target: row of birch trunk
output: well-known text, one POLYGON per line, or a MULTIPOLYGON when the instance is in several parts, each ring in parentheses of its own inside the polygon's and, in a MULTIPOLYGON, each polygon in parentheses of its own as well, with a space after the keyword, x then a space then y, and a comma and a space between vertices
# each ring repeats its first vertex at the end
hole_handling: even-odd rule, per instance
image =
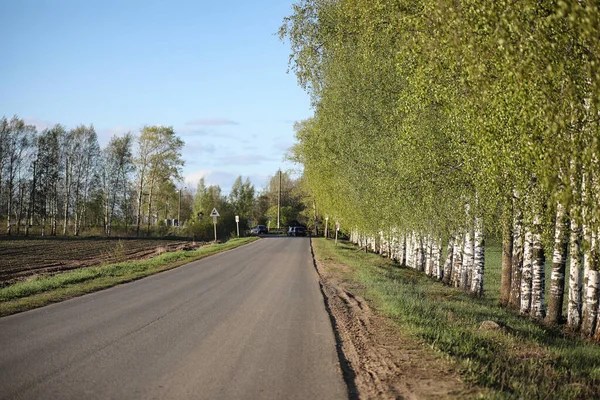
POLYGON ((441 236, 414 231, 406 231, 402 233, 396 228, 380 231, 376 235, 364 233, 355 228, 350 233, 350 241, 360 247, 396 261, 400 264, 414 269, 442 282, 447 285, 462 289, 478 297, 482 297, 484 293, 485 243, 482 218, 477 218, 469 228, 456 233, 444 242, 441 236))

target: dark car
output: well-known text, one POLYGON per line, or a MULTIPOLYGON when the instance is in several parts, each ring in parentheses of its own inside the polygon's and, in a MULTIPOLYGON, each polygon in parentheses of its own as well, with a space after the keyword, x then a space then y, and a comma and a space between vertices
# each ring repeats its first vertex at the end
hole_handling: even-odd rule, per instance
POLYGON ((289 227, 287 235, 290 236, 306 236, 306 231, 304 227, 298 226, 292 226, 294 227, 289 227))
POLYGON ((256 226, 250 230, 250 233, 253 234, 264 234, 268 233, 266 226, 262 225, 258 225, 256 226))

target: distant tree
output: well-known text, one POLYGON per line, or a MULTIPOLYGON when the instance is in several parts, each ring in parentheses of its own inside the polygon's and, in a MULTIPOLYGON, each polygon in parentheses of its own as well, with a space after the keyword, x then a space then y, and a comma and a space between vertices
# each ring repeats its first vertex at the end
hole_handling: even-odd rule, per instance
POLYGON ((157 190, 163 180, 180 180, 181 167, 184 163, 181 157, 181 150, 184 143, 175 133, 172 127, 154 126, 146 126, 141 129, 138 145, 137 157, 135 161, 137 172, 137 206, 136 233, 139 237, 142 215, 143 198, 146 196, 147 214, 147 235, 150 231, 153 200, 157 190))
MULTIPOLYGON (((21 170, 24 157, 32 144, 36 130, 34 126, 26 125, 24 121, 15 116, 9 121, 3 120, 1 124, 3 140, 2 157, 0 164, 5 164, 2 173, 6 178, 0 178, 0 182, 4 179, 6 179, 6 194, 7 204, 6 208, 7 222, 7 235, 11 235, 12 231, 12 224, 11 217, 16 210, 14 208, 15 183, 19 182, 19 173, 21 170)), ((17 198, 22 200, 22 190, 17 198)))
POLYGON ((42 230, 42 235, 46 235, 45 228, 50 217, 50 234, 54 236, 57 232, 58 204, 59 196, 58 189, 60 174, 61 153, 60 146, 61 138, 67 133, 62 125, 55 125, 54 127, 44 130, 37 140, 38 164, 36 170, 38 176, 36 180, 39 206, 42 230))
MULTIPOLYGON (((128 183, 129 176, 133 169, 133 160, 132 149, 133 139, 132 134, 128 133, 121 137, 114 136, 103 151, 103 169, 102 178, 103 188, 104 220, 105 234, 110 237, 112 224, 119 198, 122 198, 122 204, 126 205, 127 201, 128 183)), ((122 210, 125 229, 127 231, 127 207, 123 207, 122 210)))
POLYGON ((248 177, 243 183, 240 175, 233 184, 229 197, 229 201, 233 208, 234 213, 244 220, 251 216, 253 211, 255 198, 254 197, 255 190, 248 177))
POLYGON ((76 237, 80 234, 83 220, 85 215, 88 198, 93 188, 98 172, 98 165, 100 154, 100 148, 97 139, 97 135, 92 124, 88 127, 81 125, 70 132, 70 137, 73 154, 71 155, 70 164, 74 194, 74 215, 75 219, 74 228, 74 233, 76 237))

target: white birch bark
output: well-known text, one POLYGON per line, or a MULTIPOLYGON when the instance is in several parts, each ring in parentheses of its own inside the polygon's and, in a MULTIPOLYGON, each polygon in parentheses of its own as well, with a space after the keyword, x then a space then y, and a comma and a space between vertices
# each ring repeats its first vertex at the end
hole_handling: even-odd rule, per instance
POLYGON ((404 261, 404 265, 407 267, 411 267, 411 252, 412 234, 408 233, 406 233, 405 238, 405 248, 404 261))
POLYGON ((588 262, 587 280, 585 280, 584 291, 585 295, 582 310, 582 322, 581 331, 583 336, 588 337, 593 336, 598 312, 598 289, 599 273, 592 264, 594 261, 594 250, 596 250, 596 234, 592 231, 590 242, 590 250, 585 253, 589 253, 588 262))
POLYGON ((423 272, 424 270, 424 255, 423 241, 419 234, 417 237, 416 246, 416 258, 415 269, 418 271, 423 272))
POLYGON ((521 284, 521 296, 520 313, 524 315, 529 313, 531 309, 531 300, 532 278, 532 261, 533 235, 529 226, 525 227, 523 257, 523 264, 521 284))
POLYGON ((403 234, 401 238, 401 251, 400 256, 401 260, 401 264, 405 266, 407 265, 407 235, 403 234))
POLYGON ((469 274, 473 266, 474 257, 473 256, 473 237, 470 229, 468 229, 464 237, 464 248, 463 253, 462 268, 460 278, 460 287, 465 290, 468 290, 469 286, 468 284, 469 280, 469 274))
POLYGON ((437 279, 441 281, 443 278, 444 268, 443 270, 442 255, 442 244, 441 239, 439 239, 435 241, 435 245, 434 250, 435 248, 434 261, 435 275, 437 279))
POLYGON ((432 276, 432 240, 430 235, 428 235, 425 240, 425 246, 424 244, 425 254, 425 266, 424 268, 425 272, 428 276, 432 276))
POLYGON ((471 292, 477 296, 482 297, 484 290, 484 278, 485 256, 485 246, 483 224, 483 218, 476 218, 474 234, 474 252, 473 275, 470 288, 471 292))
POLYGON ((559 202, 557 204, 553 253, 550 292, 548 303, 547 322, 550 324, 558 324, 562 318, 562 311, 564 300, 565 276, 567 245, 567 224, 564 206, 559 202))
POLYGON ((585 302, 587 305, 586 310, 583 315, 581 331, 583 336, 590 337, 594 334, 594 330, 598 313, 598 296, 599 272, 590 268, 588 278, 588 283, 585 289, 585 302))
POLYGON ((407 248, 406 261, 406 265, 411 268, 414 268, 414 236, 414 232, 412 232, 407 236, 406 243, 407 248))
POLYGON ((582 309, 582 289, 583 275, 581 253, 581 231, 576 219, 572 215, 571 220, 571 228, 569 244, 570 248, 569 271, 570 271, 569 282, 569 293, 568 308, 567 325, 578 330, 581 325, 582 309))
POLYGON ((412 263, 411 268, 416 269, 418 265, 419 261, 418 246, 418 239, 417 234, 413 232, 412 240, 411 245, 411 261, 412 263))
POLYGON ((535 215, 534 223, 532 257, 532 282, 531 305, 531 317, 538 319, 543 319, 546 313, 545 302, 545 262, 544 251, 542 243, 541 222, 539 215, 535 215))
MULTIPOLYGON (((522 213, 515 200, 514 212, 513 229, 512 264, 511 289, 509 300, 509 305, 515 308, 519 308, 521 299, 521 284, 523 265, 523 234, 522 213)), ((518 199, 517 193, 514 199, 518 199)))
POLYGON ((443 275, 442 280, 444 284, 450 284, 452 275, 453 263, 454 239, 454 238, 450 236, 447 247, 446 257, 443 268, 443 275))
POLYGON ((461 240, 460 236, 457 236, 454 243, 453 252, 453 258, 452 281, 452 285, 455 287, 459 287, 460 283, 460 277, 462 272, 463 260, 463 253, 462 248, 463 240, 461 240))
POLYGON ((393 228, 390 243, 390 258, 395 261, 399 260, 398 259, 397 253, 398 241, 397 233, 395 228, 393 228))
POLYGON ((587 289, 589 272, 592 259, 591 248, 592 236, 589 221, 589 211, 587 203, 588 199, 587 184, 587 174, 583 173, 582 180, 582 210, 581 208, 582 217, 583 253, 583 287, 582 291, 583 295, 582 310, 582 324, 583 322, 583 317, 586 313, 587 309, 586 293, 587 289))

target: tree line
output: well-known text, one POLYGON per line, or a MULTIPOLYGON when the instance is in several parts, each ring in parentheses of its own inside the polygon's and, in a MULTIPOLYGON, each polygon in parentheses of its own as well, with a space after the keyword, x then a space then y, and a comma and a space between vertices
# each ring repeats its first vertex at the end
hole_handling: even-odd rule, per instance
POLYGON ((501 237, 502 249, 501 305, 552 325, 564 324, 600 341, 599 303, 600 255, 600 112, 600 14, 597 1, 470 1, 300 0, 280 29, 280 36, 291 44, 290 64, 302 86, 310 93, 315 115, 296 124, 297 143, 291 157, 304 166, 305 184, 322 211, 339 220, 356 243, 373 248, 479 297, 485 293, 484 237, 501 237), (545 288, 547 263, 551 272, 550 289, 545 288))
POLYGON ((100 148, 96 131, 92 125, 81 125, 69 130, 59 124, 38 133, 36 127, 15 116, 10 119, 3 117, 0 121, 0 213, 5 218, 7 235, 29 235, 31 229, 35 229, 38 235, 81 235, 83 230, 101 227, 104 234, 110 236, 116 224, 124 231, 134 230, 137 236, 150 233, 150 227, 158 224, 164 218, 172 218, 178 192, 175 185, 181 178, 183 140, 177 137, 172 127, 146 126, 140 130, 139 137, 127 132, 121 136, 113 136, 105 148, 100 148))
MULTIPOLYGON (((241 232, 258 223, 266 224, 268 217, 276 216, 279 181, 277 174, 271 177, 267 186, 260 191, 256 190, 248 178, 244 180, 239 175, 228 195, 224 195, 218 185, 207 186, 202 178, 196 188, 186 188, 182 182, 181 170, 184 164, 181 154, 184 144, 172 127, 156 126, 144 126, 136 136, 130 132, 113 136, 104 148, 99 145, 97 134, 93 126, 81 125, 69 130, 59 124, 38 132, 36 127, 16 117, 0 119, 0 221, 4 222, 6 235, 76 236, 87 235, 128 236, 173 235, 209 239, 213 237, 212 219, 208 217, 213 208, 217 208, 222 217, 219 222, 219 237, 226 237, 236 231, 235 214, 240 217, 241 232)), ((290 172, 282 172, 281 216, 283 225, 308 218, 300 216, 305 207, 298 181, 292 178, 290 172)))

